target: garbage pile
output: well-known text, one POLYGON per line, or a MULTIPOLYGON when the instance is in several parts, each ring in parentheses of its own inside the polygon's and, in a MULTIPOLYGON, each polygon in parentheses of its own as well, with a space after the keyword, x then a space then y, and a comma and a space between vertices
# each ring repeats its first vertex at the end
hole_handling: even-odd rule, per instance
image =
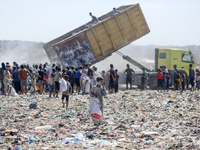
POLYGON ((87 95, 74 95, 70 97, 69 104, 69 109, 62 108, 61 98, 54 98, 48 99, 48 95, 41 96, 39 95, 33 95, 14 97, 7 97, 1 96, 0 101, 0 118, 0 149, 14 149, 18 150, 27 149, 105 149, 189 149, 200 149, 200 127, 199 120, 200 114, 200 109, 199 105, 200 101, 200 96, 198 91, 193 92, 187 91, 182 93, 174 91, 160 93, 156 91, 148 91, 133 90, 129 91, 121 91, 116 94, 108 94, 104 99, 104 114, 102 126, 94 126, 91 117, 88 112, 89 102, 90 97, 87 95))

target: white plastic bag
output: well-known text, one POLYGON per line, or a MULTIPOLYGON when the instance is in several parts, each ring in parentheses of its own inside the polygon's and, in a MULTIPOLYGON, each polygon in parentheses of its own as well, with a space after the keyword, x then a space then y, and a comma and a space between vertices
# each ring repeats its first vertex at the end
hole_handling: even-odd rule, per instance
POLYGON ((102 117, 102 113, 99 107, 99 99, 95 97, 91 97, 90 99, 88 112, 89 112, 91 116, 94 123, 99 123, 99 121, 100 121, 102 117))
POLYGON ((66 91, 67 89, 67 83, 63 78, 59 81, 61 81, 62 87, 62 91, 66 91))
POLYGON ((83 78, 82 76, 83 80, 91 82, 90 81, 91 79, 87 76, 83 76, 83 78))
POLYGON ((18 95, 13 87, 11 85, 11 91, 10 95, 16 97, 14 96, 18 96, 18 95))
POLYGON ((90 91, 90 83, 91 82, 87 81, 85 83, 85 93, 89 93, 90 91))

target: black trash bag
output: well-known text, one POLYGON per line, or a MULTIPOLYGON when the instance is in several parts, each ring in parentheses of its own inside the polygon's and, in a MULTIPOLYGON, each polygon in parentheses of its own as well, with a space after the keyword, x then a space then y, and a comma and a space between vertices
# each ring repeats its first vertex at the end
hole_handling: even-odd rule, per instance
POLYGON ((36 109, 37 107, 37 102, 34 102, 29 105, 29 109, 36 109))

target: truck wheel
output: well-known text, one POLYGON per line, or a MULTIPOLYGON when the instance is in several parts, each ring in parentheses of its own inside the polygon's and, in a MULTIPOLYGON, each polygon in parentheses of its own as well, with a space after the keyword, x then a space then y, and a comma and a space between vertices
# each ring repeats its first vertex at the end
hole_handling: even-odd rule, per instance
POLYGON ((151 79, 150 77, 150 83, 149 81, 150 85, 149 86, 151 90, 156 90, 157 88, 157 83, 158 85, 157 80, 157 78, 156 77, 152 77, 151 79))

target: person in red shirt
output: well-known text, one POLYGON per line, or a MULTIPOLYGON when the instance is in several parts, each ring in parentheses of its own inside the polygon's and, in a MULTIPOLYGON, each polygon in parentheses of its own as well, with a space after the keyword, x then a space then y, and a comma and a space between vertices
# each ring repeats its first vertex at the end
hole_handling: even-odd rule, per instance
POLYGON ((64 79, 66 74, 66 70, 64 68, 62 71, 62 78, 64 79))
POLYGON ((162 91, 162 85, 163 79, 163 75, 160 69, 159 68, 157 75, 158 89, 159 92, 159 86, 161 89, 161 93, 162 91))

